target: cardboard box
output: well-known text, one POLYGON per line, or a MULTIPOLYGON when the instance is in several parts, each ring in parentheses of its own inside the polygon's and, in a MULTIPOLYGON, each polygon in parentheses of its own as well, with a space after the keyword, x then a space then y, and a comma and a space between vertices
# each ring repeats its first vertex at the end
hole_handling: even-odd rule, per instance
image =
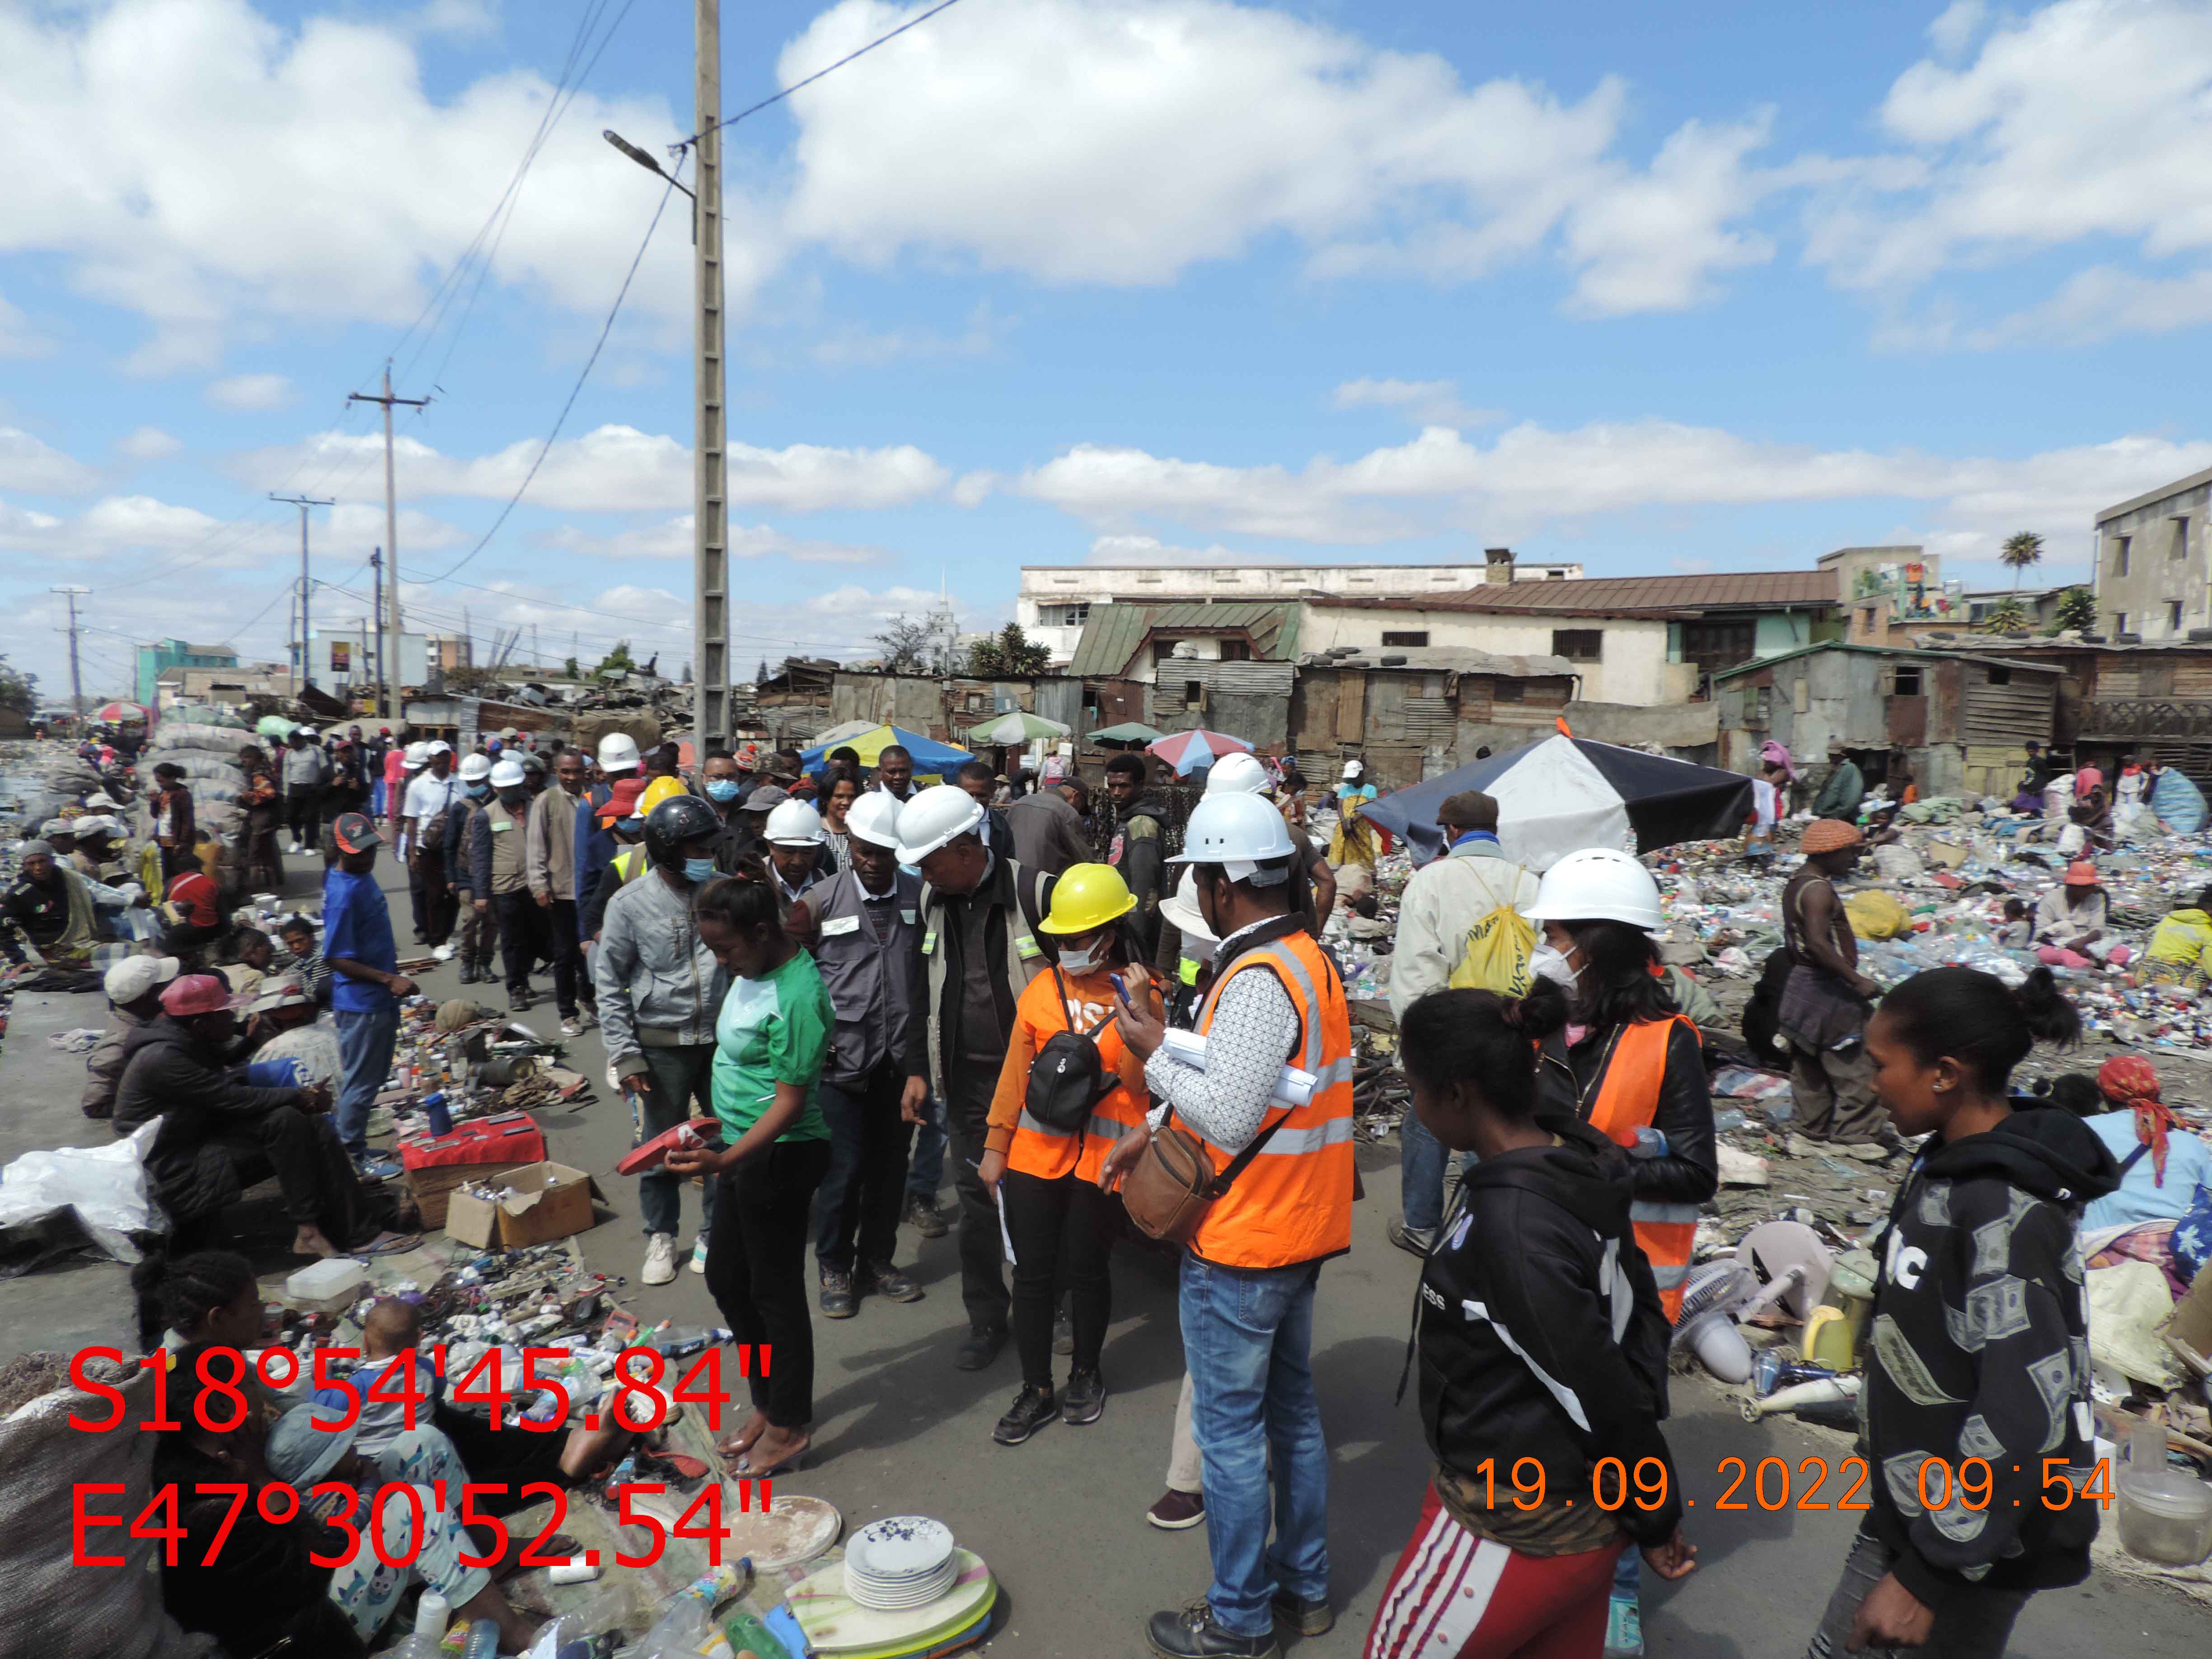
POLYGON ((398 1146, 408 1187, 422 1212, 425 1228, 434 1229, 447 1225, 451 1190, 465 1181, 495 1180, 546 1160, 546 1147, 542 1132, 527 1113, 515 1112, 464 1121, 445 1137, 415 1136, 404 1139, 398 1146))
POLYGON ((514 1249, 542 1243, 588 1230, 593 1224, 592 1179, 584 1172, 550 1161, 514 1169, 490 1180, 512 1194, 494 1204, 465 1191, 455 1190, 450 1196, 445 1226, 449 1237, 478 1248, 514 1249))

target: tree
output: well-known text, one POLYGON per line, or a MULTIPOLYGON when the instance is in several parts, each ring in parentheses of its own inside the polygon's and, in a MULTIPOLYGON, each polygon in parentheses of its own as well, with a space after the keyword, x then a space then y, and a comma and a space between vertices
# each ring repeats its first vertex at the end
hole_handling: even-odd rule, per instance
POLYGON ((600 661, 593 672, 595 678, 605 681, 635 671, 636 665, 630 654, 628 640, 621 640, 600 661))
POLYGON ((901 614, 887 620, 882 630, 872 636, 872 642, 879 647, 882 668, 887 672, 912 674, 931 672, 934 666, 930 659, 931 631, 927 624, 901 614))
POLYGON ((2076 586, 2067 589, 2058 596, 2054 606, 2053 618, 2056 630, 2074 629, 2086 632, 2094 629, 2098 616, 2094 594, 2087 586, 2076 586))
POLYGON ((565 659, 562 672, 564 679, 574 680, 582 678, 578 659, 572 655, 565 659))
POLYGON ((765 684, 770 677, 769 667, 764 657, 759 660, 756 678, 756 685, 765 684))
POLYGON ((2018 631, 2026 628, 2029 619, 2025 605, 2016 596, 2008 595, 1992 606, 1981 625, 1985 631, 2002 633, 2018 631))
POLYGON ((979 641, 970 648, 968 673, 979 678, 1014 678, 1042 674, 1049 667, 1050 652, 1047 646, 1029 641, 1018 623, 1010 622, 996 635, 979 641))
POLYGON ((27 716, 35 713, 37 675, 18 671, 9 665, 4 653, 0 653, 0 707, 15 710, 27 716))
POLYGON ((2039 534, 2022 531, 2008 537, 2002 546, 2000 562, 2013 571, 2014 589, 2019 586, 2021 572, 2027 568, 2041 561, 2044 541, 2039 534))

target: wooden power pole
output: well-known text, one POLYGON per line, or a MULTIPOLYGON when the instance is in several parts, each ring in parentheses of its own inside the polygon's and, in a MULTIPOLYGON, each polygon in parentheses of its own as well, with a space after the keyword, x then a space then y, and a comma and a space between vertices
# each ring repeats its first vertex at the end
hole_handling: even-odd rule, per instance
POLYGON ((383 408, 387 529, 386 577, 388 582, 385 629, 379 652, 386 671, 385 706, 380 713, 392 726, 395 738, 400 732, 400 695, 403 670, 398 647, 402 628, 399 593, 399 562, 396 518, 396 496, 392 410, 395 404, 420 408, 431 400, 398 398, 392 395, 389 361, 384 370, 382 395, 349 393, 349 400, 377 403, 383 408))
POLYGON ((696 344, 695 432, 695 567, 694 739, 696 757, 727 743, 729 684, 726 590, 726 374, 724 327, 723 196, 721 179, 720 0, 696 0, 696 344))

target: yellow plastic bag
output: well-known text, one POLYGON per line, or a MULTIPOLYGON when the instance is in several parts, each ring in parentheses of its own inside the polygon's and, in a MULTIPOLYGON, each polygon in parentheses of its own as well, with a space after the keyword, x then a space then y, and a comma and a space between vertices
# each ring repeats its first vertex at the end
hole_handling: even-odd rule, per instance
POLYGON ((1896 896, 1883 890, 1868 890, 1855 895, 1846 901, 1844 908, 1855 936, 1863 939, 1883 940, 1899 938, 1911 930, 1911 915, 1896 896))
MULTIPOLYGON (((1530 985, 1528 962, 1536 941, 1536 927, 1508 902, 1498 902, 1470 927, 1448 981, 1449 988, 1486 989, 1515 998, 1525 994, 1530 985)), ((1521 870, 1516 866, 1510 891, 1517 891, 1521 870)))

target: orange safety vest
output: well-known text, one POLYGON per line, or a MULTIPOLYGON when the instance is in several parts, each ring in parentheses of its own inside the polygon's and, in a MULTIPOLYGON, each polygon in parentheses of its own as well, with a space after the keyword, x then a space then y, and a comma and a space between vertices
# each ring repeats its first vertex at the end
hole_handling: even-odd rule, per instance
MULTIPOLYGON (((1256 971, 1273 972, 1290 996, 1301 1021, 1300 1047, 1289 1060, 1320 1079, 1309 1104, 1291 1109, 1286 1120, 1206 1216, 1191 1242, 1192 1253, 1206 1261, 1231 1267, 1266 1269, 1300 1264, 1349 1250, 1353 1189, 1353 1054, 1348 1007, 1340 981, 1312 936, 1300 932, 1243 951, 1212 987, 1201 1007, 1197 1030, 1209 1033, 1222 994, 1237 975, 1256 971)), ((1207 1142, 1217 1173, 1231 1161, 1231 1152, 1207 1142)), ((1272 1122, 1284 1109, 1271 1104, 1266 1121, 1272 1122)))
MULTIPOLYGON (((1056 1131, 1035 1120, 1024 1108, 1020 1111, 1006 1155, 1007 1168, 1042 1179, 1056 1179, 1071 1173, 1095 1183, 1105 1157, 1115 1142, 1143 1122, 1149 1097, 1118 1081, 1094 1106, 1083 1131, 1056 1131)), ((1086 1002, 1077 994, 1073 1013, 1060 998, 1055 975, 1049 971, 1036 975, 1024 988, 1018 1004, 1016 1018, 1036 1034, 1035 1049, 1057 1031, 1083 1029, 1097 1045, 1105 1074, 1113 1076, 1127 1053, 1117 1020, 1101 1023, 1113 1006, 1086 1002)))
MULTIPOLYGON (((1638 1128, 1651 1126, 1662 1088, 1672 1028, 1679 1021, 1696 1034, 1697 1027, 1685 1016, 1675 1016, 1662 1019, 1632 1023, 1623 1028, 1615 1042, 1589 1120, 1591 1126, 1621 1146, 1633 1146, 1638 1128)), ((1669 1322, 1678 1317, 1692 1253, 1698 1206, 1635 1200, 1630 1208, 1636 1240, 1650 1262, 1669 1322)))

